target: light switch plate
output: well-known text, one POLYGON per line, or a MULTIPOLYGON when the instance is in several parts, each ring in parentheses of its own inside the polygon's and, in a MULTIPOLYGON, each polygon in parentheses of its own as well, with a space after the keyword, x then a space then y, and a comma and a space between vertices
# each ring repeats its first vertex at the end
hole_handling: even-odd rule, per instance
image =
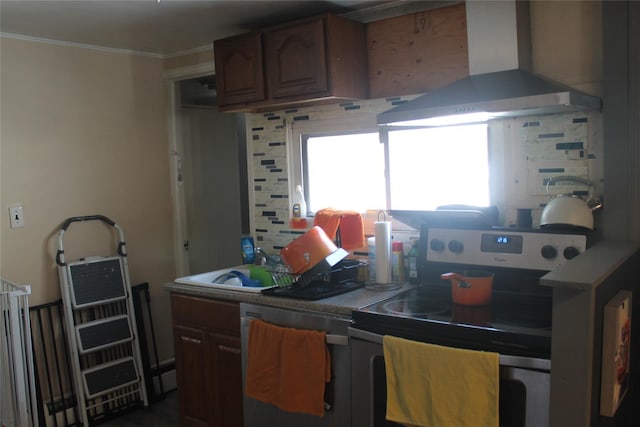
POLYGON ((24 227, 24 220, 23 205, 13 205, 9 207, 10 221, 10 228, 19 228, 24 227))

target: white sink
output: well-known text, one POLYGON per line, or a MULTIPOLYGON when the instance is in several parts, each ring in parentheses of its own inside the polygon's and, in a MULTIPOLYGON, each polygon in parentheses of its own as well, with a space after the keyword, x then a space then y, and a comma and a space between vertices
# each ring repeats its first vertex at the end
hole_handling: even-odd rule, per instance
POLYGON ((232 271, 237 271, 250 278, 250 271, 245 264, 240 266, 224 269, 183 277, 175 279, 174 282, 181 284, 184 284, 200 286, 211 288, 258 293, 270 287, 261 287, 243 286, 239 278, 234 278, 223 281, 222 280, 218 281, 221 276, 232 271), (216 283, 213 283, 215 279, 216 283))

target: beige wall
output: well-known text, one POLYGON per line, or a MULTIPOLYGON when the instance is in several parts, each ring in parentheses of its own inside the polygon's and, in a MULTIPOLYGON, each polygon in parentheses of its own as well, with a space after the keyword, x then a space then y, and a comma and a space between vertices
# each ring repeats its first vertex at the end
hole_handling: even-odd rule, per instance
MULTIPOLYGON (((172 221, 169 175, 166 99, 162 60, 153 58, 44 43, 1 38, 1 204, 0 215, 1 244, 0 261, 2 278, 32 286, 31 306, 59 299, 59 283, 54 259, 57 237, 62 221, 71 216, 102 214, 116 221, 124 229, 129 255, 129 268, 132 284, 149 281, 161 358, 172 357, 168 295, 161 286, 175 277, 174 257, 172 247, 172 221), (24 207, 25 228, 9 229, 8 206, 20 202, 24 207)), ((114 254, 112 228, 95 223, 73 224, 63 238, 68 261, 85 256, 114 254)))
POLYGON ((164 58, 164 67, 166 71, 171 70, 210 62, 213 63, 214 57, 213 46, 209 49, 203 50, 199 50, 195 52, 179 56, 164 58))

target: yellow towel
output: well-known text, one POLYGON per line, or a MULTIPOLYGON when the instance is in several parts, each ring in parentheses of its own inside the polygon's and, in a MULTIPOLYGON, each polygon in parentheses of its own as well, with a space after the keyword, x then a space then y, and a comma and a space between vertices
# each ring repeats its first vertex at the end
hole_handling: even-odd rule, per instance
POLYGON ((495 353, 452 348, 412 341, 384 335, 383 344, 387 382, 387 419, 398 423, 423 427, 497 427, 499 415, 499 355, 495 353))

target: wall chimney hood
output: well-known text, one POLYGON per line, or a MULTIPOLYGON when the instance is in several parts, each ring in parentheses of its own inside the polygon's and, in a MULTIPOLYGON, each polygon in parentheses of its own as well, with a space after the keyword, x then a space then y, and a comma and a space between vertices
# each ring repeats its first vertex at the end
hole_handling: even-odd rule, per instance
POLYGON ((531 73, 531 51, 528 1, 475 1, 466 1, 468 47, 470 76, 430 92, 377 115, 377 123, 381 125, 433 125, 485 121, 493 118, 556 113, 586 110, 600 110, 602 101, 597 97, 589 95, 531 73))

